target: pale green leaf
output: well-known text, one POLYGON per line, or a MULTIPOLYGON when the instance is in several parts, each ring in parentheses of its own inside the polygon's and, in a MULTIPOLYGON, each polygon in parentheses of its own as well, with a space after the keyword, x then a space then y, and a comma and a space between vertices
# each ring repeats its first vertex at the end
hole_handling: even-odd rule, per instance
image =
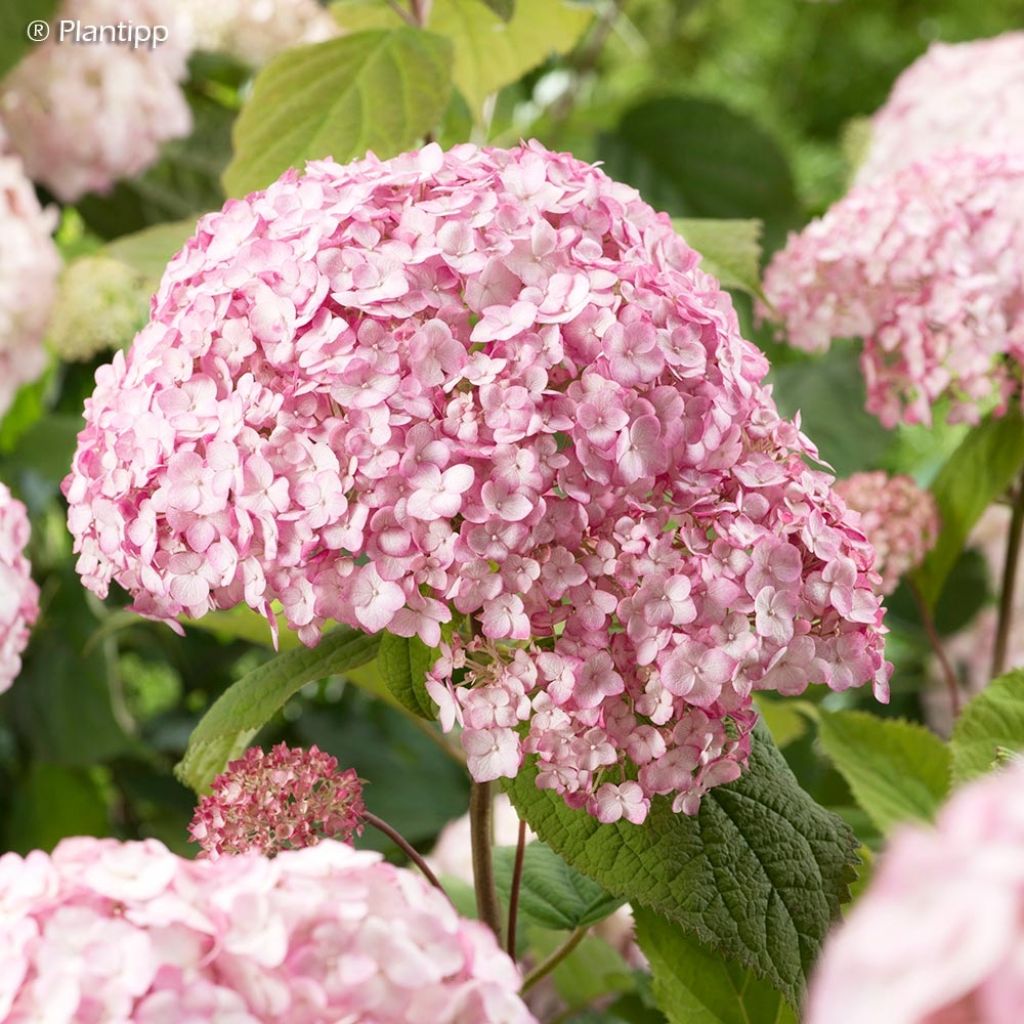
POLYGON ((940 595, 947 577, 963 549, 970 531, 989 505, 1003 495, 1024 465, 1024 422, 1019 411, 1012 409, 1001 417, 989 417, 971 431, 941 469, 931 487, 939 510, 941 528, 938 542, 915 573, 913 579, 924 600, 932 607, 940 595))
POLYGON ((1006 758, 1007 753, 1024 753, 1024 670, 1018 668, 993 681, 966 705, 956 722, 950 742, 952 758, 952 779, 956 784, 968 781, 986 773, 1006 758))
POLYGON ((701 218, 695 219, 675 218, 673 225, 689 246, 702 255, 701 269, 715 276, 723 287, 739 289, 757 297, 761 297, 760 272, 762 221, 754 219, 721 219, 701 218))
POLYGON ((235 155, 224 174, 224 186, 229 195, 240 195, 268 185, 289 167, 302 168, 306 160, 330 157, 341 163, 364 156, 369 149, 383 160, 414 146, 438 123, 447 105, 451 87, 451 45, 435 33, 402 27, 389 30, 369 30, 284 52, 264 68, 255 80, 253 93, 235 124, 234 137, 235 155))
POLYGON ((381 638, 378 660, 379 667, 389 691, 404 708, 413 714, 431 721, 437 718, 437 708, 425 689, 425 678, 428 671, 437 660, 439 652, 427 646, 418 637, 406 638, 384 633, 381 638))
POLYGON ((196 230, 196 222, 193 218, 180 221, 156 225, 114 240, 102 248, 100 252, 125 264, 143 276, 158 281, 172 258, 183 246, 196 230))
POLYGON ((509 21, 513 16, 515 9, 516 0, 482 0, 486 5, 490 9, 505 21, 509 21))
MULTIPOLYGON (((603 997, 631 991, 635 988, 635 981, 630 968, 621 954, 599 935, 589 934, 552 973, 551 978, 556 991, 568 1008, 576 1008, 586 1006, 603 997)), ((528 944, 535 962, 544 959, 565 942, 566 934, 530 926, 527 930, 528 944)))
POLYGON ((841 819, 817 805, 802 789, 762 726, 758 728, 748 768, 738 782, 710 790, 695 817, 672 813, 668 801, 658 798, 642 827, 623 822, 602 825, 584 811, 570 810, 556 793, 536 789, 536 768, 530 764, 505 786, 515 807, 538 836, 577 869, 601 884, 610 893, 667 916, 718 953, 752 969, 797 1006, 809 971, 854 877, 856 840, 841 819))
POLYGON ((796 1018, 781 994, 737 964, 714 954, 674 923, 648 910, 635 910, 637 941, 651 965, 658 1004, 672 1024, 796 1024, 796 1018))
POLYGON ((910 820, 930 820, 949 792, 950 750, 937 736, 922 725, 895 719, 884 719, 869 713, 857 711, 821 711, 818 715, 819 739, 822 747, 849 785, 858 804, 870 817, 881 832, 886 833, 895 825, 910 820))
POLYGON ((242 753, 256 734, 303 685, 367 664, 375 658, 379 642, 379 636, 369 636, 341 627, 326 635, 315 649, 300 648, 282 654, 240 679, 220 696, 193 731, 185 755, 174 771, 180 780, 197 792, 204 791, 228 761, 242 753))
POLYGON ((769 731, 775 743, 781 750, 801 738, 808 730, 809 726, 805 712, 806 703, 791 698, 785 699, 773 698, 762 693, 755 695, 755 702, 758 712, 769 731))

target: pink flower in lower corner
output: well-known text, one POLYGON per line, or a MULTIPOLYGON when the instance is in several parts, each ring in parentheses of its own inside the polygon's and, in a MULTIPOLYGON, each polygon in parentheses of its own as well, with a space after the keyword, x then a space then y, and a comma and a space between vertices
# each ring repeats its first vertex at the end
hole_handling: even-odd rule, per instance
POLYGON ((31 566, 25 555, 25 549, 29 539, 30 525, 24 505, 13 497, 8 489, 0 482, 0 692, 9 688, 21 670, 21 655, 28 642, 30 630, 39 613, 38 589, 31 576, 31 566))
POLYGON ((1024 765, 1017 763, 969 785, 955 795, 940 813, 935 827, 907 826, 893 836, 863 897, 828 942, 811 985, 806 1024, 1019 1024, 1024 1003, 1024 765))
POLYGON ((372 1021, 376 1024, 537 1024, 517 994, 522 978, 485 926, 460 918, 444 896, 412 872, 385 864, 380 856, 328 840, 308 849, 283 852, 272 860, 253 854, 194 862, 177 857, 158 842, 124 843, 111 839, 65 839, 52 853, 0 856, 0 1020, 120 1021, 135 1024, 331 1024, 372 1021))

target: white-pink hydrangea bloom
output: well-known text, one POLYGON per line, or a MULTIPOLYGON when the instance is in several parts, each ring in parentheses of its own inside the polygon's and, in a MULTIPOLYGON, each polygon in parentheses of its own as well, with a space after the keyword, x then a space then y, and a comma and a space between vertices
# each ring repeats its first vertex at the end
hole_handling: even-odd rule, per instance
POLYGON ((30 526, 25 506, 12 496, 7 487, 0 482, 0 692, 8 689, 21 670, 21 655, 28 642, 30 630, 38 615, 38 589, 31 576, 31 567, 24 553, 30 534, 30 526))
POLYGON ((1024 765, 1018 764, 986 777, 957 793, 941 812, 935 828, 907 827, 894 835, 864 896, 829 941, 812 982, 806 1022, 815 1024, 1019 1024, 1024 1003, 1024 765))
POLYGON ((479 781, 516 774, 525 753, 539 756, 540 782, 578 805, 603 813, 639 820, 658 793, 692 814, 706 788, 738 777, 754 723, 753 688, 799 694, 813 680, 840 689, 872 682, 884 698, 888 677, 872 550, 830 489, 831 478, 803 461, 814 449, 795 424, 781 419, 763 382, 768 366, 761 352, 741 338, 732 304, 662 214, 594 167, 531 143, 508 151, 433 145, 384 163, 372 158, 343 167, 323 160, 207 217, 165 273, 150 323, 98 376, 66 491, 82 579, 101 596, 113 578, 134 596, 136 611, 169 621, 244 602, 271 617, 274 600, 306 643, 315 644, 327 620, 440 643, 445 623, 454 631, 429 681, 446 729, 459 721, 471 771, 479 781))
POLYGON ((957 148, 998 152, 1020 148, 1021 126, 1024 122, 1024 32, 1016 31, 992 38, 954 44, 936 42, 898 77, 885 104, 872 116, 869 146, 855 179, 860 183, 881 178, 912 162, 957 148))
POLYGON ((938 540, 939 520, 937 505, 931 493, 923 490, 907 475, 890 475, 883 471, 858 473, 836 482, 835 489, 849 507, 860 514, 860 526, 876 552, 876 569, 881 576, 880 593, 892 594, 904 575, 919 565, 938 540))
POLYGON ((121 1021, 136 1024, 255 1024, 286 1021, 295 1024, 536 1024, 517 994, 521 978, 486 926, 460 918, 444 896, 410 871, 385 864, 379 856, 331 840, 269 860, 253 854, 198 862, 179 858, 156 840, 123 843, 112 839, 75 838, 62 841, 51 856, 38 852, 0 857, 0 1019, 15 1024, 33 1021, 121 1021))
POLYGON ((190 44, 190 29, 173 0, 62 0, 49 40, 34 47, 0 85, 0 116, 14 150, 22 157, 29 177, 42 183, 62 201, 73 202, 86 193, 108 191, 119 179, 139 174, 155 161, 163 142, 189 134, 192 118, 180 85, 185 77, 190 44), (78 21, 82 26, 117 26, 118 22, 167 27, 168 39, 155 48, 108 41, 76 44, 69 39, 60 42, 57 27, 60 20, 78 21))
POLYGON ((325 7, 316 0, 218 0, 217 4, 205 0, 178 0, 191 21, 194 44, 200 49, 229 53, 252 67, 260 67, 283 50, 300 45, 323 41, 339 34, 341 28, 325 7))
POLYGON ((60 259, 51 235, 56 223, 56 211, 42 209, 20 161, 15 156, 3 154, 6 141, 0 132, 0 282, 0 419, 4 415, 20 386, 35 379, 45 369, 46 357, 42 341, 56 293, 56 283, 60 268, 60 259))
POLYGON ((991 407, 1003 408, 1019 388, 1020 364, 1024 356, 1024 153, 991 155, 950 153, 911 165, 886 178, 858 186, 790 240, 774 257, 765 273, 764 290, 792 345, 810 351, 826 349, 834 336, 863 338, 862 366, 868 390, 868 407, 889 428, 899 422, 930 423, 934 402, 949 400, 951 421, 975 422, 991 407))

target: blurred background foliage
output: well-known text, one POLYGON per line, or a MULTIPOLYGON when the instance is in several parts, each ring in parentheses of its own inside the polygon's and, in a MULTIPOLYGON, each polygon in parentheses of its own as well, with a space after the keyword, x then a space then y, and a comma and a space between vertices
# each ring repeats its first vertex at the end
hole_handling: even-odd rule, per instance
MULTIPOLYGON (((473 96, 453 95, 440 140, 508 144, 533 136, 551 147, 604 161, 610 174, 638 186, 650 202, 675 216, 760 219, 765 256, 843 191, 870 113, 883 101, 896 75, 934 40, 960 41, 1024 26, 1024 3, 1015 0, 627 0, 595 0, 583 35, 563 41, 567 54, 530 67, 471 115, 473 96)), ((58 485, 70 462, 82 407, 104 355, 83 363, 54 361, 43 380, 24 389, 0 426, 0 475, 29 506, 34 532, 30 554, 42 592, 42 613, 17 684, 0 699, 0 845, 7 849, 48 848, 64 834, 157 836, 182 853, 194 798, 171 774, 194 725, 223 688, 272 655, 266 625, 243 616, 188 627, 185 638, 125 611, 123 593, 99 603, 77 581, 58 485)), ((200 214, 224 202, 220 177, 232 156, 232 128, 251 91, 251 71, 221 55, 197 53, 191 61, 187 94, 196 120, 192 137, 167 145, 158 164, 110 192, 63 209, 58 239, 66 261, 107 256, 132 271, 136 304, 153 289, 161 268, 200 214), (125 245, 117 239, 170 222, 125 245)), ((367 783, 367 804, 423 849, 467 806, 466 778, 445 738, 350 680, 332 679, 305 688, 259 739, 317 745, 357 769, 367 783)), ((926 485, 964 434, 960 427, 882 429, 867 412, 853 344, 838 344, 825 358, 811 359, 777 344, 770 327, 754 323, 749 296, 735 295, 745 330, 771 357, 777 399, 785 414, 796 414, 837 474, 878 467, 908 472, 926 485)), ((764 704, 769 724, 804 786, 821 802, 844 813, 870 846, 879 834, 855 807, 849 788, 822 753, 812 721, 817 701, 830 708, 872 705, 869 694, 810 694, 801 702, 764 704)), ((927 642, 913 599, 903 589, 890 600, 890 657, 897 663, 892 704, 882 712, 943 726, 942 696, 932 678, 927 642)), ((935 622, 943 635, 961 630, 993 596, 982 555, 968 550, 957 563, 939 602, 935 622)), ((392 16, 384 0, 340 0, 331 8, 342 25, 356 30, 392 16)), ((622 1020, 659 1020, 635 990, 623 1001, 622 1020)), ((128 344, 131 330, 123 328, 112 343, 128 344)))

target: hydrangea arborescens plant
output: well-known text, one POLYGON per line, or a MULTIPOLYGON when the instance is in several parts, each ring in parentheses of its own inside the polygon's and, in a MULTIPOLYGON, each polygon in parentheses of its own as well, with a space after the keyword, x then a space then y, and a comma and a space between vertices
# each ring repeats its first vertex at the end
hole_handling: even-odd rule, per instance
POLYGON ((1024 765, 1018 764, 980 780, 956 794, 942 811, 934 828, 906 827, 894 836, 865 894, 827 945, 812 983, 807 1024, 858 1024, 877 1020, 892 1024, 1018 1024, 1024 999, 1024 970, 1020 959, 1024 941, 1024 765))
POLYGON ((325 1024, 371 1020, 383 1024, 536 1024, 518 995, 519 973, 484 924, 461 919, 444 896, 411 872, 382 862, 380 855, 330 841, 268 859, 253 854, 198 862, 179 858, 155 840, 123 843, 112 839, 75 838, 62 841, 51 856, 40 852, 0 857, 0 946, 4 953, 0 982, 0 1017, 4 1020, 114 1020, 143 1024, 179 1024, 183 1022, 325 1024))
POLYGON ((815 450, 796 425, 780 418, 764 382, 767 360, 740 335, 731 302, 664 216, 594 167, 531 143, 512 150, 427 146, 390 161, 317 162, 201 220, 194 236, 168 266, 146 328, 100 372, 65 490, 82 578, 100 596, 114 579, 134 595, 136 611, 169 622, 244 603, 274 619, 273 601, 306 644, 316 644, 328 619, 443 645, 429 685, 447 728, 459 719, 471 772, 479 782, 515 774, 527 752, 540 759, 539 783, 606 820, 643 821, 653 794, 668 794, 677 810, 696 812, 703 791, 738 777, 749 750, 754 688, 798 694, 813 680, 840 690, 870 682, 884 700, 888 677, 873 552, 830 487, 831 478, 807 465, 815 450))
POLYGON ((881 578, 880 593, 889 594, 895 590, 904 575, 920 565, 939 538, 939 516, 935 500, 931 493, 923 490, 908 475, 890 475, 883 471, 857 473, 848 478, 837 481, 835 489, 851 509, 861 514, 860 525, 876 552, 876 568, 881 578))
POLYGON ((899 76, 885 104, 871 118, 870 141, 856 178, 858 184, 882 177, 915 161, 954 149, 997 152, 1019 148, 1020 125, 1024 122, 1024 32, 1010 32, 996 37, 955 44, 936 42, 899 76))
POLYGON ((0 84, 0 118, 31 179, 41 182, 62 201, 72 202, 89 192, 106 192, 120 179, 137 175, 156 160, 162 143, 189 134, 192 117, 180 86, 185 76, 191 36, 175 0, 64 0, 54 18, 55 30, 46 41, 36 46, 0 84), (87 27, 127 25, 165 26, 168 38, 158 46, 135 46, 112 42, 60 42, 58 26, 63 20, 87 27))
POLYGON ((950 421, 976 422, 990 409, 1004 410, 1012 399, 1019 402, 1024 331, 1024 154, 947 153, 911 165, 888 177, 855 187, 821 218, 815 220, 776 254, 765 273, 764 290, 792 345, 809 351, 824 350, 834 337, 863 337, 862 367, 867 385, 867 407, 889 428, 900 422, 931 423, 933 403, 948 400, 950 421))
POLYGON ((31 566, 25 555, 25 549, 29 539, 30 525, 24 505, 12 496, 6 486, 0 483, 0 692, 8 689, 21 670, 21 655, 28 642, 29 632, 39 613, 38 589, 31 576, 31 566))

